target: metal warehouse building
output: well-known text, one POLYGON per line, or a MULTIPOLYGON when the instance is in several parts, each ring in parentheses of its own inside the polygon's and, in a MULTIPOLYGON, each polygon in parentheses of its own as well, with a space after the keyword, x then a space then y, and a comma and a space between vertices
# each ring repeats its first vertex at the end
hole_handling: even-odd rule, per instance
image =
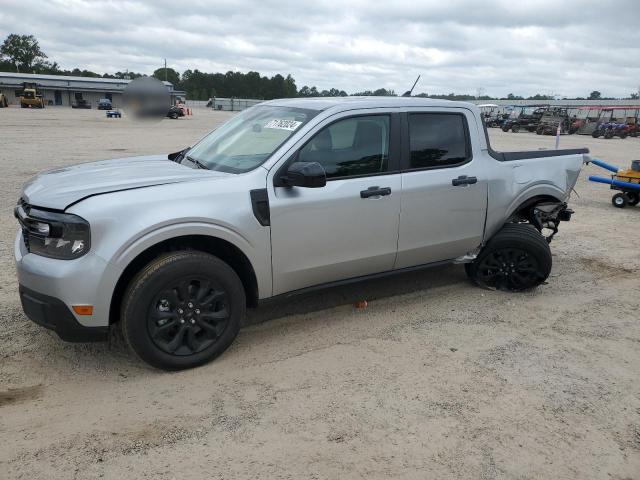
MULTIPOLYGON (((100 98, 109 98, 115 107, 122 107, 122 93, 131 80, 102 78, 67 76, 47 75, 0 72, 0 92, 4 94, 10 104, 19 105, 19 94, 24 87, 36 87, 44 98, 46 105, 70 106, 80 100, 85 100, 94 109, 97 105, 100 98)), ((167 81, 163 82, 169 91, 172 103, 179 99, 184 100, 186 92, 175 90, 173 84, 167 81)))

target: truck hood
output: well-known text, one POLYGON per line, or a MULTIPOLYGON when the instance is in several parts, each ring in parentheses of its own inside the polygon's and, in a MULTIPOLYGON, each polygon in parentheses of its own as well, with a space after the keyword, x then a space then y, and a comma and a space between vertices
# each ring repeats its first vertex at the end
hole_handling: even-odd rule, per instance
POLYGON ((59 168, 43 172, 29 180, 23 188, 22 197, 30 205, 59 210, 63 210, 72 204, 91 196, 125 190, 186 181, 214 176, 226 176, 230 174, 186 167, 169 160, 166 155, 156 155, 125 158, 94 162, 59 168))

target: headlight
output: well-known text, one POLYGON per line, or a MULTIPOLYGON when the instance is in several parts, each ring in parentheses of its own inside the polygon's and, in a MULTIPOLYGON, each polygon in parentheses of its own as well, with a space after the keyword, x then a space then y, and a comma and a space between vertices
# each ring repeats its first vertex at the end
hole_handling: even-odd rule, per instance
POLYGON ((62 259, 73 259, 81 257, 89 251, 91 242, 90 229, 88 222, 82 218, 73 214, 50 212, 20 204, 16 207, 15 214, 22 226, 25 243, 29 252, 51 258, 62 259))

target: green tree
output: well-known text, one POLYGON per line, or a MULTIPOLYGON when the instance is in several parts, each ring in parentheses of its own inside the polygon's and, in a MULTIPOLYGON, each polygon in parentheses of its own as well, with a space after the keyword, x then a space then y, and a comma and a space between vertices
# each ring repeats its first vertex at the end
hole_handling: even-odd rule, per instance
POLYGON ((592 91, 589 96, 588 99, 591 100, 601 99, 601 92, 597 91, 592 91))
POLYGON ((395 92, 392 90, 388 90, 384 88, 380 88, 373 91, 369 90, 353 93, 352 96, 396 96, 395 92))
POLYGON ((156 69, 153 73, 152 76, 158 79, 158 80, 165 81, 165 79, 174 85, 175 88, 179 87, 180 81, 180 74, 175 70, 171 68, 166 68, 166 78, 165 75, 165 68, 164 67, 156 69))
POLYGON ((319 92, 315 86, 309 87, 305 85, 298 92, 298 96, 301 97, 315 97, 320 96, 319 92))
POLYGON ((102 76, 94 72, 86 70, 80 70, 79 68, 75 68, 70 72, 65 72, 65 74, 68 74, 73 76, 88 77, 98 78, 102 76))
POLYGON ((283 98, 292 98, 297 96, 297 87, 294 79, 289 73, 284 80, 283 89, 283 98))
POLYGON ((546 95, 538 94, 536 94, 527 98, 529 100, 553 100, 553 97, 546 95))
POLYGON ((13 64, 20 70, 30 72, 40 64, 42 64, 47 57, 41 49, 37 40, 33 35, 27 35, 9 34, 0 47, 0 56, 13 64))

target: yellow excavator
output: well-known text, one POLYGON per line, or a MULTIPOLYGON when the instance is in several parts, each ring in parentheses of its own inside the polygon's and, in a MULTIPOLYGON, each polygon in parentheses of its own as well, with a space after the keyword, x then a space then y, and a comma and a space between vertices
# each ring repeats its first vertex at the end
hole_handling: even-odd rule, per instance
POLYGON ((36 88, 24 88, 20 96, 20 104, 21 108, 45 108, 45 104, 43 96, 37 92, 36 88))

